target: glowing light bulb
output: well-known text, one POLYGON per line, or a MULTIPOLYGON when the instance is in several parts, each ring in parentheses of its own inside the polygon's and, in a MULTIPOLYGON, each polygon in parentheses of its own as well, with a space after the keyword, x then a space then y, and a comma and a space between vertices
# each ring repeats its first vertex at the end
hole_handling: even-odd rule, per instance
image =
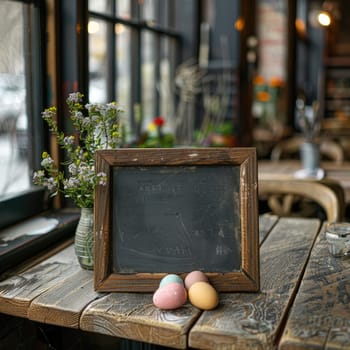
POLYGON ((321 12, 319 13, 317 18, 320 25, 325 26, 329 26, 331 24, 331 20, 330 15, 326 12, 321 12))

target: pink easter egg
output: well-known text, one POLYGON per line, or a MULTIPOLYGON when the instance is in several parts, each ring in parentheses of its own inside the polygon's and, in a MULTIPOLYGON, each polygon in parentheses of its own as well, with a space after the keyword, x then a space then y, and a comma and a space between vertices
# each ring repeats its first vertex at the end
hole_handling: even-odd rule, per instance
POLYGON ((201 271, 191 271, 186 277, 184 281, 186 289, 189 290, 192 285, 197 282, 209 282, 207 276, 201 271))
POLYGON ((155 306, 161 309, 168 310, 179 308, 181 306, 186 302, 187 298, 187 292, 183 285, 176 283, 169 283, 162 287, 158 288, 155 292, 153 296, 153 302, 155 306))

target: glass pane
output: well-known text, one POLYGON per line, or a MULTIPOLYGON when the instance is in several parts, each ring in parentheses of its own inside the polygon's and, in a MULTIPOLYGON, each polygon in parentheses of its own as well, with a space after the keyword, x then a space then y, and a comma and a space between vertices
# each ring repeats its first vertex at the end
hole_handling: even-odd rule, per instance
POLYGON ((256 125, 265 129, 271 130, 278 134, 286 122, 286 101, 285 87, 287 71, 287 45, 286 45, 288 33, 288 2, 284 0, 277 0, 273 1, 267 0, 259 1, 257 12, 257 29, 259 45, 258 50, 259 61, 258 62, 257 75, 254 82, 254 91, 253 114, 256 118, 256 125))
POLYGON ((260 45, 259 46, 259 56, 260 58, 258 70, 258 74, 264 77, 268 80, 274 77, 279 77, 283 80, 285 80, 286 72, 286 62, 287 48, 286 44, 287 34, 287 26, 288 14, 287 1, 276 1, 272 2, 268 0, 260 1, 257 16, 257 26, 260 45))
MULTIPOLYGON (((149 21, 153 21, 157 22, 158 18, 159 0, 144 0, 142 4, 141 9, 142 14, 141 16, 142 20, 149 21)), ((161 0, 163 1, 165 0, 161 0)))
POLYGON ((130 85, 131 81, 131 29, 119 23, 115 25, 116 43, 116 68, 117 72, 116 81, 117 100, 123 107, 125 111, 123 114, 124 119, 122 122, 126 129, 125 131, 129 134, 131 129, 130 121, 131 111, 131 94, 130 96, 131 87, 130 85))
POLYGON ((173 123, 175 120, 175 106, 173 86, 172 72, 174 67, 172 67, 171 55, 172 41, 171 39, 163 39, 161 42, 161 50, 160 73, 160 81, 158 84, 158 89, 160 96, 160 112, 161 116, 165 119, 164 129, 168 132, 174 132, 174 127, 173 123))
POLYGON ((176 13, 175 8, 175 4, 176 0, 168 0, 166 4, 166 9, 164 13, 167 13, 167 16, 166 23, 164 23, 167 27, 175 29, 176 18, 175 13, 176 13))
POLYGON ((159 2, 158 15, 158 19, 157 17, 158 22, 162 27, 169 28, 174 28, 175 18, 175 5, 174 0, 163 0, 159 2))
POLYGON ((24 32, 23 5, 19 3, 11 1, 0 1, 0 13, 7 13, 2 19, 0 26, 0 40, 3 49, 0 52, 0 167, 1 171, 0 182, 0 198, 5 195, 18 193, 30 187, 28 154, 28 120, 26 110, 26 89, 24 39, 23 34, 24 32))
POLYGON ((89 22, 89 93, 89 101, 92 103, 100 103, 107 102, 107 57, 106 53, 107 49, 106 47, 107 43, 107 27, 105 23, 95 19, 91 19, 89 22))
POLYGON ((116 0, 116 13, 118 17, 121 17, 125 19, 130 19, 131 17, 131 1, 129 0, 116 0))
POLYGON ((111 14, 112 8, 112 0, 89 0, 89 11, 100 12, 100 13, 111 14))
POLYGON ((142 100, 143 122, 143 127, 146 128, 156 116, 155 101, 155 90, 156 86, 155 77, 155 67, 156 63, 155 59, 156 53, 156 44, 155 35, 149 32, 144 32, 142 35, 142 61, 141 65, 142 85, 142 100))

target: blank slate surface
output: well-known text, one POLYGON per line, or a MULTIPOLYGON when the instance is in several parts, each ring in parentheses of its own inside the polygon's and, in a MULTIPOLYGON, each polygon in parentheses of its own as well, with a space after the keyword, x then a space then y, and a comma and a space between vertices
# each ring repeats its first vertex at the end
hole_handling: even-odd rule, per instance
POLYGON ((113 266, 115 271, 121 273, 157 271, 162 272, 178 272, 179 266, 183 267, 183 272, 189 272, 196 269, 214 272, 223 272, 239 270, 241 260, 239 182, 239 166, 201 166, 155 167, 116 167, 113 171, 113 266))

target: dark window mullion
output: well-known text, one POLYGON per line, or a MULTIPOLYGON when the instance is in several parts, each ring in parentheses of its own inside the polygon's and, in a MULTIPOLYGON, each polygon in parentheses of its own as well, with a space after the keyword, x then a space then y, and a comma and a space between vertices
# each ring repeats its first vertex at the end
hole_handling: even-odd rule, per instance
POLYGON ((161 89, 160 83, 161 75, 161 61, 160 63, 161 55, 161 36, 156 34, 154 42, 155 43, 154 52, 154 62, 155 66, 154 73, 154 81, 156 85, 154 91, 154 99, 153 97, 154 103, 153 109, 155 112, 157 117, 160 113, 160 105, 161 97, 160 99, 161 89))
POLYGON ((26 84, 27 88, 26 101, 28 121, 29 147, 34 152, 28 152, 30 168, 35 169, 40 167, 41 155, 43 149, 43 145, 48 142, 48 139, 44 140, 44 127, 42 119, 35 116, 40 115, 44 105, 43 94, 44 88, 43 72, 42 68, 45 61, 40 48, 44 48, 44 39, 42 33, 45 33, 42 26, 41 16, 43 16, 44 12, 43 8, 25 7, 24 20, 24 28, 32 28, 30 31, 24 29, 24 48, 26 57, 25 61, 26 69, 26 84))
MULTIPOLYGON (((142 94, 141 89, 142 84, 141 67, 141 33, 139 25, 132 25, 139 22, 141 14, 140 11, 140 6, 137 0, 131 0, 131 13, 132 23, 129 24, 131 33, 130 53, 131 61, 131 68, 130 75, 131 73, 130 96, 131 96, 129 110, 131 111, 130 122, 132 133, 136 136, 137 140, 141 135, 141 131, 142 122, 136 120, 135 112, 133 108, 135 104, 140 104, 142 109, 141 98, 142 94)), ((127 22, 123 24, 128 25, 127 22)))
MULTIPOLYGON (((109 73, 107 76, 107 100, 112 101, 116 99, 116 87, 118 82, 117 71, 116 66, 117 68, 117 59, 116 50, 117 42, 116 44, 117 37, 115 31, 115 27, 116 23, 108 20, 107 27, 107 70, 109 73)), ((110 6, 109 10, 111 13, 114 18, 116 14, 116 0, 110 0, 110 6)))
POLYGON ((131 126, 138 138, 141 133, 141 125, 140 121, 136 121, 135 118, 134 111, 132 107, 137 103, 141 104, 141 97, 142 93, 141 91, 142 87, 141 60, 141 31, 136 29, 131 29, 131 43, 130 47, 131 51, 131 83, 131 95, 130 104, 131 102, 130 110, 132 111, 131 126))
POLYGON ((166 35, 179 39, 181 38, 181 34, 179 32, 168 27, 165 28, 161 26, 147 22, 133 19, 131 20, 122 18, 117 16, 113 17, 112 15, 108 15, 99 13, 98 12, 90 11, 89 13, 90 17, 102 20, 107 22, 110 21, 122 24, 128 26, 140 29, 147 29, 155 33, 166 35))
POLYGON ((115 24, 111 22, 106 22, 107 28, 107 73, 108 71, 107 80, 107 100, 110 101, 114 100, 116 97, 116 86, 117 82, 116 71, 117 60, 116 53, 116 41, 115 28, 115 24))

